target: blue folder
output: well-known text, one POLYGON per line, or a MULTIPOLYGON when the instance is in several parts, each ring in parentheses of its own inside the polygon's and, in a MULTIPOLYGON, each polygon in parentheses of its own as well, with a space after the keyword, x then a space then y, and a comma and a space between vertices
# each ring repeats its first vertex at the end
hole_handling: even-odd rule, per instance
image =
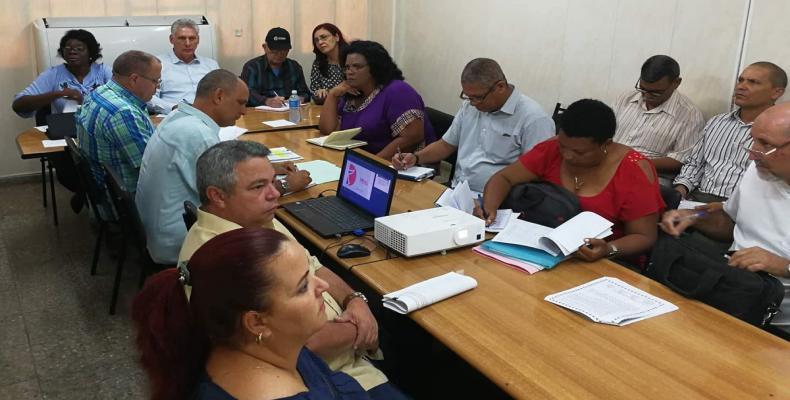
POLYGON ((489 241, 483 243, 481 247, 485 250, 508 257, 536 264, 541 266, 545 269, 551 269, 565 259, 565 257, 559 256, 554 256, 543 250, 513 244, 489 241))

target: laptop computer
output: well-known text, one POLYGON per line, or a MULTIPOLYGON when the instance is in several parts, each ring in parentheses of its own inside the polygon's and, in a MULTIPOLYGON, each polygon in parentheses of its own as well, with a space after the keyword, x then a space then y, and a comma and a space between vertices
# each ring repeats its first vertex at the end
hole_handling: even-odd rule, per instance
POLYGON ((397 178, 397 171, 387 165, 353 150, 345 150, 336 196, 327 196, 284 204, 282 207, 321 236, 328 237, 345 234, 358 230, 369 230, 373 228, 375 218, 388 215, 394 193, 394 189, 397 178))
POLYGON ((63 139, 66 137, 76 137, 76 124, 74 116, 75 113, 71 112, 72 113, 65 113, 51 114, 46 116, 46 120, 48 126, 46 134, 49 139, 54 140, 63 139))

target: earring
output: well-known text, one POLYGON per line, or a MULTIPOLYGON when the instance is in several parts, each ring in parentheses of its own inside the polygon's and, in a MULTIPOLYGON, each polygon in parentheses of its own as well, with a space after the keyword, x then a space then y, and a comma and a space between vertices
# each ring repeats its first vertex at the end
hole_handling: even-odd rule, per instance
POLYGON ((260 345, 262 341, 263 337, 263 333, 261 332, 259 332, 256 337, 255 342, 256 340, 256 344, 260 345))
POLYGON ((603 147, 602 145, 602 150, 604 154, 604 155, 608 154, 607 149, 608 148, 604 145, 603 147))

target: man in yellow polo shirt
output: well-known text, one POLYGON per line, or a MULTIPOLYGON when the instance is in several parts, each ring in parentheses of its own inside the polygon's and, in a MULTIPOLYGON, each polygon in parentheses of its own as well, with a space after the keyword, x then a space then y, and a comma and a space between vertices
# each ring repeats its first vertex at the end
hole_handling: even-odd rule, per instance
MULTIPOLYGON (((265 226, 294 237, 274 216, 280 194, 274 185, 275 175, 273 167, 267 158, 269 151, 264 145, 248 141, 230 141, 219 143, 206 150, 197 161, 197 186, 202 204, 198 212, 197 222, 189 230, 179 255, 179 264, 186 262, 201 245, 218 234, 243 227, 265 226)), ((375 393, 390 393, 394 390, 383 373, 373 366, 367 359, 373 355, 380 356, 378 348, 378 325, 362 294, 351 289, 344 281, 328 268, 323 268, 315 257, 309 255, 311 268, 316 271, 316 275, 329 283, 330 287, 324 294, 327 318, 330 322, 308 340, 307 347, 324 359, 333 370, 344 372, 353 377, 376 399, 375 393)))

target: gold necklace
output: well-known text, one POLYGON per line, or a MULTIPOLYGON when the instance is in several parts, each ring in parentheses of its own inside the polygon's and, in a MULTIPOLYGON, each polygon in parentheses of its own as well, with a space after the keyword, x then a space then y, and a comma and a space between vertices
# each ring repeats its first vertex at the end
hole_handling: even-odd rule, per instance
POLYGON ((585 182, 584 181, 579 179, 578 176, 574 175, 573 177, 574 183, 574 187, 575 191, 579 191, 583 186, 585 182))

